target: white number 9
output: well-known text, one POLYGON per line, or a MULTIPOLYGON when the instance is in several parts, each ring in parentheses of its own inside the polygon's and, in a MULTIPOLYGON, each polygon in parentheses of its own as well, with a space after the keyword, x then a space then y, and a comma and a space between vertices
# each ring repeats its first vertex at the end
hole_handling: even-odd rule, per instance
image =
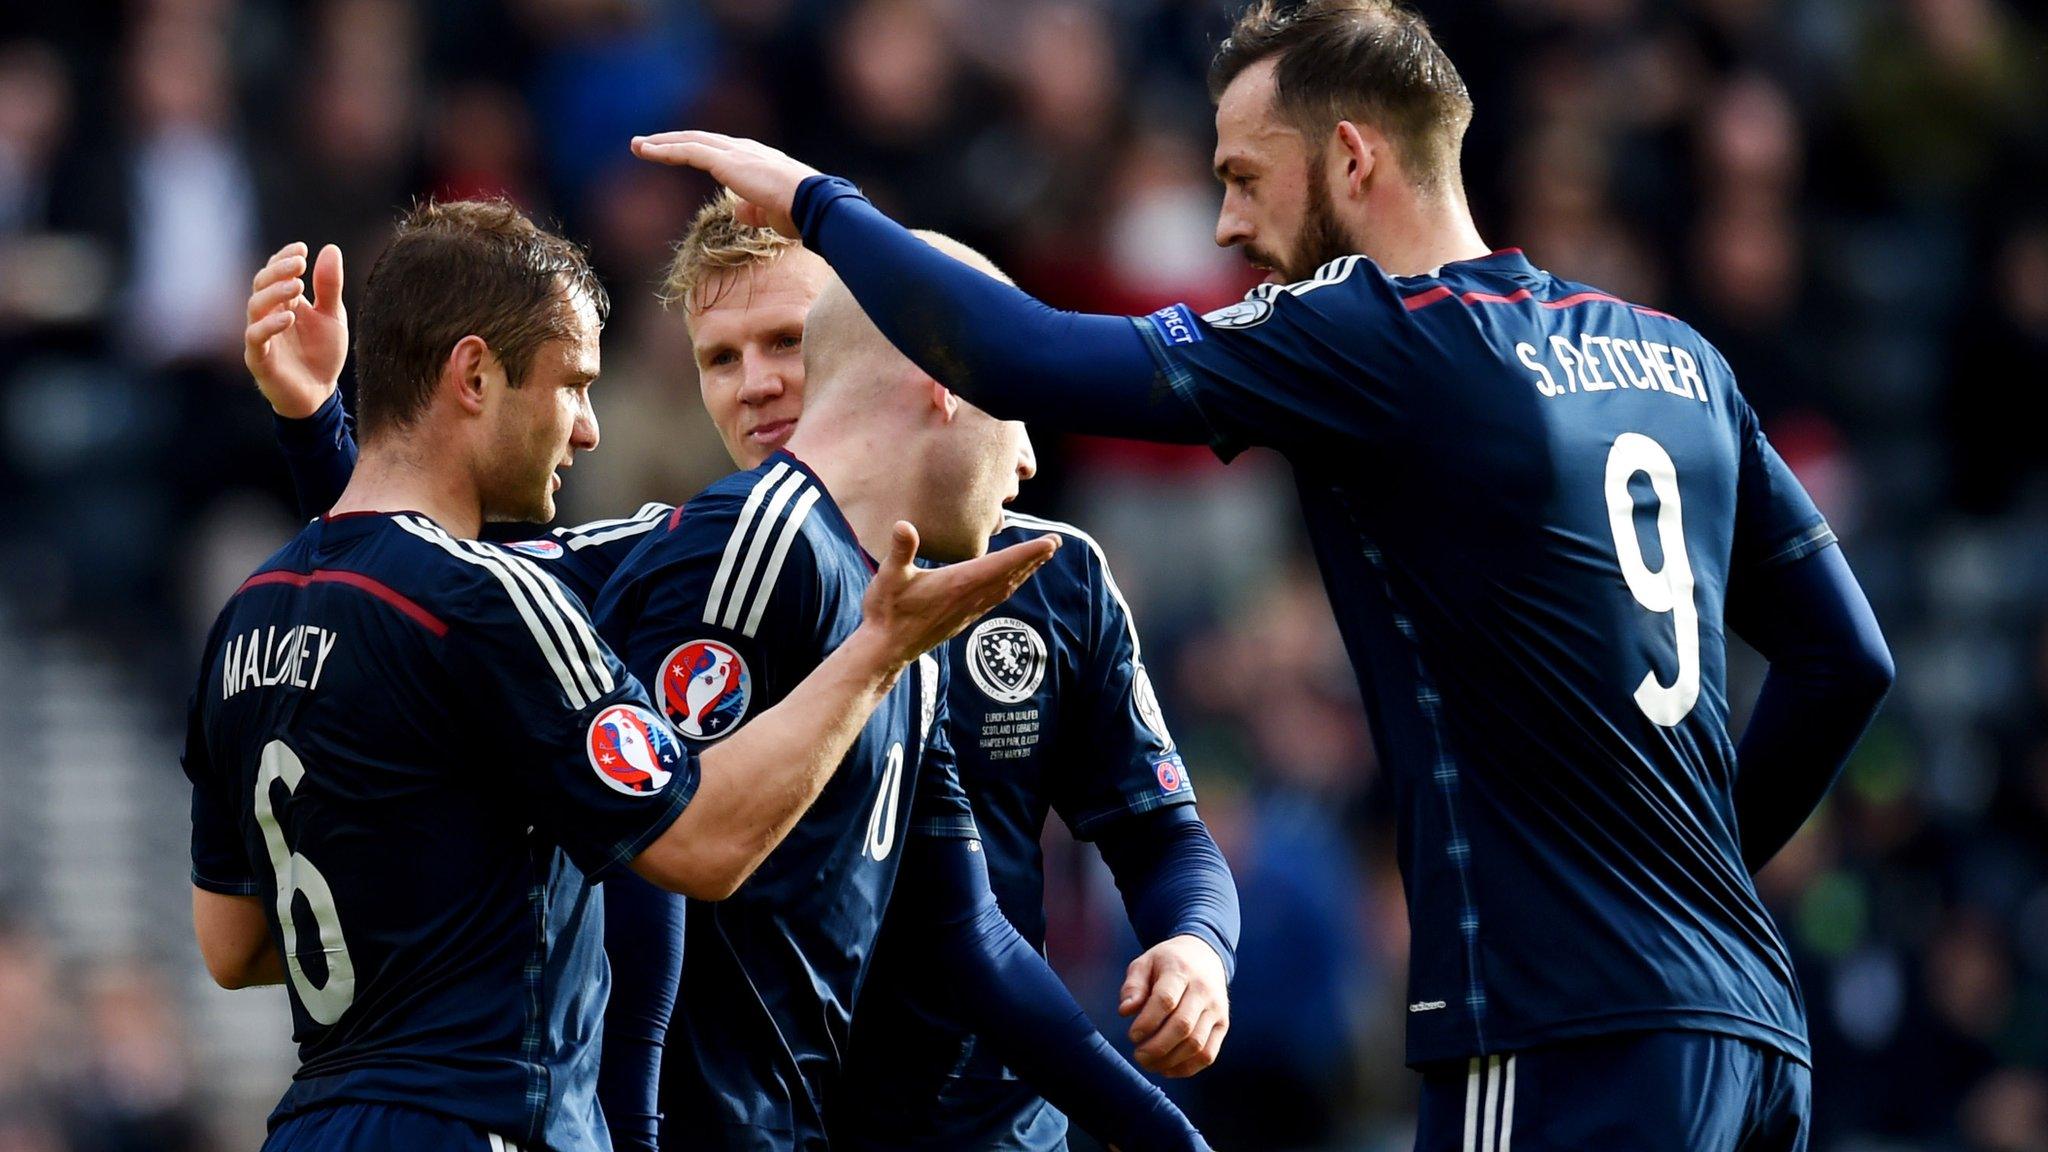
POLYGON ((1696 704, 1700 686, 1699 622, 1694 595, 1695 581, 1687 553, 1675 464, 1666 450, 1653 439, 1636 433, 1624 433, 1615 440, 1606 463, 1605 496, 1620 568, 1635 599, 1648 611, 1672 614, 1678 661, 1677 679, 1669 686, 1659 683, 1654 669, 1646 674, 1634 692, 1634 699, 1650 721, 1669 728, 1681 722, 1696 704), (1651 571, 1646 564, 1634 524, 1635 502, 1629 491, 1629 481, 1638 473, 1647 475, 1658 502, 1657 530, 1664 561, 1661 570, 1651 571))
POLYGON ((263 834, 276 881, 276 909, 289 978, 309 1016, 322 1025, 333 1025, 353 1002, 356 984, 353 963, 343 936, 331 888, 321 871, 306 857, 292 851, 286 843, 271 792, 271 783, 282 780, 288 794, 295 791, 306 769, 298 755, 282 741, 273 741, 263 749, 255 782, 255 813, 263 834), (327 963, 327 978, 323 985, 315 986, 304 970, 299 956, 297 927, 291 910, 295 893, 305 895, 327 963))

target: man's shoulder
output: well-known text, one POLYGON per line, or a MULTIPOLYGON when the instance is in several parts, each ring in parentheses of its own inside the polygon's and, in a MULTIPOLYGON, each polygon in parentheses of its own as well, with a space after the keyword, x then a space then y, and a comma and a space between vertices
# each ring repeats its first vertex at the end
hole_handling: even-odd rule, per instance
POLYGON ((604 664, 585 610, 575 596, 537 561, 501 545, 456 536, 421 514, 396 512, 363 529, 351 545, 334 556, 335 566, 316 570, 315 581, 350 585, 419 625, 433 637, 464 645, 486 637, 531 634, 549 661, 587 666, 604 664))
POLYGON ((493 546, 454 536, 426 516, 413 512, 365 513, 324 517, 308 524, 295 538, 264 561, 236 590, 236 600, 261 588, 331 586, 351 588, 417 618, 425 611, 440 619, 461 614, 524 573, 511 569, 512 558, 493 546))
POLYGON ((1105 553, 1099 541, 1083 529, 1071 523, 1005 509, 1001 530, 991 538, 991 550, 1051 535, 1060 538, 1060 551, 1026 583, 1025 589, 1035 589, 1053 610, 1059 613, 1084 613, 1104 604, 1122 605, 1123 601, 1105 553))
POLYGON ((1061 540, 1060 550, 1011 599, 984 618, 999 630, 1007 624, 1023 624, 1049 648, 1053 663, 1086 661, 1097 646, 1125 630, 1128 609, 1099 542, 1086 531, 1070 523, 1006 510, 1002 528, 991 540, 991 550, 1053 534, 1061 540))
POLYGON ((1070 581, 1090 585, 1099 584, 1108 571, 1107 561, 1099 542, 1086 531, 1071 523, 1005 508, 1000 529, 990 539, 990 551, 1052 535, 1059 538, 1062 547, 1031 579, 1036 580, 1049 576, 1056 581, 1070 581))
POLYGON ((752 635, 767 614, 769 603, 791 590, 816 586, 826 565, 818 536, 827 517, 813 514, 824 490, 807 472, 773 459, 762 467, 728 475, 663 516, 612 577, 600 598, 600 613, 609 621, 615 604, 644 603, 658 591, 702 606, 704 621, 752 635))
POLYGON ((732 546, 749 547, 757 541, 764 551, 778 546, 785 532, 793 543, 823 494, 822 487, 807 473, 781 461, 771 461, 757 468, 729 474, 658 519, 642 554, 671 557, 706 551, 720 553, 732 546))

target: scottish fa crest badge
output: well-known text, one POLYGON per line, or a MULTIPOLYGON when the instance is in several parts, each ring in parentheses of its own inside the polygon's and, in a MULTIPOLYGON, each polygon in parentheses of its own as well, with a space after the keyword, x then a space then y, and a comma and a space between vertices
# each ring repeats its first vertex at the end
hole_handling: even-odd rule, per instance
POLYGON ((967 667, 972 680, 980 690, 999 703, 1014 704, 1031 697, 1042 683, 1047 663, 1047 648, 1041 635, 1030 625, 1014 618, 996 617, 986 620, 975 628, 968 639, 967 667))

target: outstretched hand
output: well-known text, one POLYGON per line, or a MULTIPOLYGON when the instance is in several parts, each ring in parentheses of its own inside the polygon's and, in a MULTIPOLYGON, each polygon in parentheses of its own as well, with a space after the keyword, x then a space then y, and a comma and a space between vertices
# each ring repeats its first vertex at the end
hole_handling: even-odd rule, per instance
POLYGON ((348 352, 347 317, 342 303, 343 263, 340 248, 330 244, 322 248, 312 269, 312 298, 305 295, 307 245, 297 241, 279 250, 254 277, 248 303, 244 361, 264 396, 278 414, 289 418, 309 418, 335 392, 348 352))
POLYGON ((819 172, 775 149, 753 140, 700 131, 677 131, 633 138, 631 146, 634 155, 651 162, 700 169, 745 201, 740 214, 742 224, 770 228, 790 239, 801 239, 793 219, 793 202, 799 184, 819 172))
POLYGON ((889 556, 880 564, 864 598, 862 629, 873 629, 902 666, 938 646, 1010 596, 1058 550, 1060 538, 1048 534, 974 559, 929 570, 914 566, 920 537, 911 523, 899 520, 893 527, 889 556))

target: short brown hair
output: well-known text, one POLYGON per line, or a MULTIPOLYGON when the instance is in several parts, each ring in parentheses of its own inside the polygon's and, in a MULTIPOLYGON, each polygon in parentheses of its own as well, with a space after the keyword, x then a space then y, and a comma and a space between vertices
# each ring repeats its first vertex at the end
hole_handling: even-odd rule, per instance
POLYGON ((683 239, 678 243, 667 270, 659 296, 666 307, 682 306, 686 312, 698 312, 713 305, 730 285, 724 273, 770 262, 800 242, 768 229, 744 224, 738 219, 739 197, 728 189, 721 189, 695 216, 683 239))
POLYGON ((398 225, 396 235, 370 271, 356 321, 357 406, 364 437, 409 424, 425 410, 450 348, 470 334, 482 338, 503 366, 512 387, 522 384, 540 347, 572 334, 574 299, 579 292, 593 304, 601 325, 609 310, 609 299, 581 247, 536 225, 506 199, 419 203, 398 225))
POLYGON ((1276 110, 1312 143, 1332 131, 1341 119, 1369 123, 1392 139, 1414 179, 1431 186, 1457 173, 1459 148, 1473 108, 1465 83, 1420 16, 1394 0, 1308 0, 1285 8, 1276 0, 1258 0, 1242 12, 1212 60, 1208 79, 1212 100, 1219 100, 1230 83, 1250 66, 1276 56, 1276 110))

